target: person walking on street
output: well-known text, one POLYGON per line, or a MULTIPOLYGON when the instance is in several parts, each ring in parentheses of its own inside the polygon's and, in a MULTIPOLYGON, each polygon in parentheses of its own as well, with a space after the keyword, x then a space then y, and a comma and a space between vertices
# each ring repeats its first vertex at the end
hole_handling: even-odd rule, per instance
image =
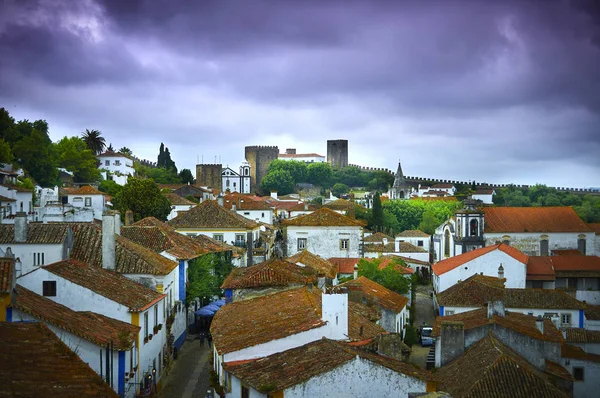
POLYGON ((202 348, 204 345, 204 341, 205 337, 203 332, 201 332, 199 337, 200 339, 200 344, 202 348))
POLYGON ((207 339, 209 349, 211 347, 212 339, 212 335, 209 333, 208 332, 207 339))

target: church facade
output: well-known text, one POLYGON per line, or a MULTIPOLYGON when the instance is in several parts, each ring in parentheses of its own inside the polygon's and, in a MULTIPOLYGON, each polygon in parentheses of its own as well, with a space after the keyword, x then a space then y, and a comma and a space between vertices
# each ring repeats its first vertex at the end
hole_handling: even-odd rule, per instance
POLYGON ((229 167, 224 168, 221 174, 222 176, 222 191, 225 192, 228 190, 231 192, 246 193, 250 193, 251 191, 250 166, 248 162, 244 161, 239 169, 239 173, 235 171, 229 167))
POLYGON ((400 161, 399 161, 397 170, 393 186, 389 189, 388 195, 391 200, 401 199, 403 200, 410 199, 412 191, 412 187, 408 184, 403 174, 401 165, 400 161))

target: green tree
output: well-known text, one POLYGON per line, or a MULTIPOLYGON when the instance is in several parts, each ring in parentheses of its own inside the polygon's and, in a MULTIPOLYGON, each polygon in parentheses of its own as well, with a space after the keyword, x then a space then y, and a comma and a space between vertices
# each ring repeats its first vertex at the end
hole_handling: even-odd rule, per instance
POLYGON ((188 286, 186 290, 186 300, 188 304, 197 297, 204 298, 208 298, 216 295, 219 296, 223 293, 220 287, 227 276, 228 276, 232 269, 231 259, 229 255, 220 252, 218 253, 208 253, 189 262, 188 273, 188 286))
POLYGON ((293 179, 295 184, 297 183, 306 182, 307 178, 307 167, 306 163, 294 160, 290 160, 274 159, 269 165, 268 169, 268 173, 277 171, 282 170, 289 172, 293 179))
POLYGON ((122 186, 112 180, 102 180, 99 185, 99 190, 102 192, 106 193, 111 196, 114 197, 122 190, 122 186))
POLYGON ((103 152, 106 147, 105 139, 101 136, 101 132, 98 130, 92 130, 86 129, 81 135, 83 140, 88 148, 92 151, 95 156, 103 152))
POLYGON ((11 117, 8 111, 4 108, 0 108, 0 136, 12 147, 21 137, 17 128, 16 130, 15 122, 14 118, 11 117))
POLYGON ((399 231, 399 227, 400 225, 395 215, 388 209, 384 207, 383 212, 383 231, 392 236, 396 235, 399 231))
POLYGON ((307 167, 307 171, 308 175, 307 182, 323 187, 330 187, 330 181, 333 175, 333 171, 329 163, 323 162, 318 162, 316 163, 310 163, 307 167))
POLYGON ((167 198, 161 194, 160 189, 152 179, 142 179, 134 177, 129 177, 127 184, 123 186, 122 190, 113 198, 113 206, 123 214, 128 210, 132 211, 134 216, 134 220, 137 221, 147 217, 155 217, 160 220, 165 221, 171 210, 171 205, 167 198))
POLYGON ((74 180, 77 182, 94 182, 100 180, 100 171, 97 167, 97 160, 94 154, 86 145, 82 138, 76 137, 63 137, 55 146, 55 150, 57 157, 58 166, 74 173, 74 180))
POLYGON ((285 195, 293 192, 294 188, 294 182, 293 178, 289 172, 285 170, 277 170, 267 174, 262 180, 261 184, 261 188, 264 193, 268 193, 272 191, 277 191, 281 195, 285 195))
POLYGON ((6 164, 10 164, 13 161, 14 157, 10 146, 9 143, 4 140, 5 139, 0 138, 0 163, 6 164))
POLYGON ((371 224, 373 229, 376 231, 382 231, 383 227, 383 211, 381 202, 380 193, 379 192, 375 192, 373 199, 372 216, 372 220, 371 224))
POLYGON ((121 147, 118 152, 129 156, 132 156, 133 153, 132 153, 131 149, 130 149, 126 147, 121 147))
POLYGON ((406 330, 405 338, 404 339, 404 343, 412 347, 413 345, 418 343, 418 337, 416 329, 413 325, 407 325, 406 330))
POLYGON ((435 211, 432 207, 423 212, 422 220, 419 225, 419 230, 431 235, 435 232, 435 229, 441 225, 445 220, 439 220, 436 216, 435 211))
POLYGON ((160 167, 158 168, 146 168, 145 172, 145 176, 153 180, 159 184, 177 184, 182 182, 178 175, 171 170, 164 168, 160 167))
POLYGON ((191 184, 194 182, 194 178, 190 169, 184 168, 179 173, 179 177, 182 183, 187 184, 191 184))
POLYGON ((344 194, 345 194, 349 192, 349 187, 346 185, 342 183, 337 183, 335 184, 334 184, 331 190, 334 196, 335 195, 336 197, 340 197, 344 194))
POLYGON ((399 294, 406 294, 410 289, 412 281, 412 277, 407 277, 406 274, 399 272, 398 267, 407 267, 403 260, 399 259, 393 259, 384 269, 379 269, 382 259, 378 258, 368 259, 359 259, 358 266, 358 275, 363 276, 399 294))
POLYGON ((48 135, 34 128, 30 133, 19 140, 13 147, 13 153, 18 162, 36 182, 42 186, 52 186, 56 184, 58 176, 56 161, 53 145, 48 136, 48 135))

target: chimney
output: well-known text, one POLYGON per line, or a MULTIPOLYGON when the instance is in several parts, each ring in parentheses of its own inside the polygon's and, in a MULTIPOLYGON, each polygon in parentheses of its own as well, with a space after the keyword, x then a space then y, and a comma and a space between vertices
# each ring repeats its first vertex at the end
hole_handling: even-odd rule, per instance
POLYGON ((440 352, 441 366, 443 366, 460 356, 464 353, 465 340, 464 335, 464 323, 462 322, 442 321, 440 329, 440 352))
POLYGON ((103 214, 102 225, 102 268, 110 270, 115 270, 115 216, 111 213, 107 212, 103 214))
POLYGON ((224 199, 223 195, 219 194, 217 197, 217 202, 219 206, 223 207, 224 205, 224 199))
POLYGON ((323 289, 325 288, 326 284, 326 278, 325 274, 320 273, 319 275, 318 273, 318 278, 317 287, 322 290, 323 289))
POLYGON ((544 320, 542 316, 540 315, 538 315, 536 319, 536 327, 542 334, 543 336, 544 332, 544 320))
POLYGON ((254 245, 253 238, 253 233, 254 232, 251 231, 247 232, 247 234, 246 245, 247 243, 247 266, 249 266, 253 265, 253 249, 254 245))
POLYGON ((271 195, 270 193, 271 198, 275 199, 276 200, 278 199, 278 195, 277 191, 271 191, 271 195))
POLYGON ((388 239, 384 237, 385 238, 382 238, 383 245, 387 245, 388 241, 388 239))
POLYGON ((115 211, 114 218, 114 232, 116 235, 120 235, 121 234, 120 227, 121 229, 121 224, 120 213, 117 211, 115 211))
POLYGON ((357 279, 358 277, 358 264, 355 264, 354 269, 353 275, 353 279, 357 279))
POLYGON ((326 292, 322 294, 322 320, 327 323, 327 335, 323 337, 335 340, 346 340, 348 337, 348 296, 346 288, 340 288, 338 289, 326 289, 326 292))
POLYGON ((134 222, 134 218, 133 213, 131 210, 127 210, 125 214, 125 226, 131 226, 134 222))
POLYGON ((304 210, 307 211, 309 210, 309 206, 307 202, 305 202, 304 205, 304 210))
POLYGON ((25 212, 17 212, 15 216, 14 229, 14 241, 16 242, 23 243, 27 241, 27 231, 28 227, 27 222, 27 216, 25 212))
POLYGON ((501 263, 498 269, 498 278, 503 279, 504 279, 504 269, 502 265, 501 263))
POLYGON ((236 207, 237 208, 235 203, 232 203, 231 209, 232 211, 236 211, 236 207))
POLYGON ((488 319, 492 319, 494 314, 503 317, 505 317, 505 310, 504 303, 501 299, 496 301, 489 301, 488 304, 488 319))

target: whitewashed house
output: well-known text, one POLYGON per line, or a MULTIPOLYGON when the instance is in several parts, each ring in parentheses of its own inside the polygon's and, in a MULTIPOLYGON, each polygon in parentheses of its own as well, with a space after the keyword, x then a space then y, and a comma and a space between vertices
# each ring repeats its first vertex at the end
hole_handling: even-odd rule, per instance
POLYGON ((303 162, 307 163, 322 162, 326 162, 326 157, 315 153, 308 153, 300 154, 296 153, 296 148, 290 148, 285 150, 286 152, 278 155, 278 159, 283 160, 294 160, 303 162))
MULTIPOLYGON (((429 254, 430 248, 431 235, 419 230, 406 230, 396 235, 395 239, 397 250, 395 251, 399 251, 399 246, 401 242, 405 242, 410 243, 415 246, 424 249, 429 254)), ((428 260, 427 258, 423 260, 428 260)))
POLYGON ((471 195, 471 199, 480 201, 484 204, 493 204, 493 197, 495 194, 495 190, 493 189, 479 188, 471 195))
POLYGON ((469 252, 438 262, 432 266, 434 293, 439 294, 454 285, 476 274, 480 274, 502 278, 506 278, 506 287, 513 288, 526 288, 526 283, 527 265, 529 257, 518 250, 510 246, 501 243, 496 245, 486 247, 469 252))
POLYGON ((363 226, 362 222, 343 215, 324 207, 312 213, 283 221, 283 231, 285 246, 285 257, 293 255, 305 249, 324 258, 339 257, 360 257, 360 245, 362 240, 363 226))
POLYGON ((239 215, 249 220, 259 223, 263 223, 272 225, 274 221, 274 209, 264 201, 254 200, 250 196, 233 192, 231 193, 226 193, 223 198, 223 205, 226 209, 234 211, 239 215))
POLYGON ((99 168, 102 172, 102 177, 106 180, 112 180, 121 185, 125 185, 129 176, 135 176, 135 170, 133 167, 133 158, 125 154, 107 151, 97 156, 99 163, 99 168))
POLYGON ((174 193, 162 193, 169 201, 171 205, 171 211, 167 217, 167 220, 170 220, 176 217, 180 212, 184 212, 189 210, 197 205, 197 203, 193 202, 178 195, 174 193))
POLYGON ((24 212, 27 216, 29 220, 33 220, 35 212, 33 201, 33 191, 18 185, 0 185, 0 223, 5 224, 9 224, 14 223, 15 217, 18 212, 24 212))
POLYGON ((239 215, 235 212, 228 210, 221 206, 215 201, 208 200, 167 222, 179 233, 191 236, 204 235, 214 239, 217 241, 222 242, 246 249, 246 255, 244 259, 245 264, 252 265, 252 251, 257 245, 260 235, 260 225, 239 215))
POLYGON ((309 214, 321 208, 321 206, 313 203, 305 202, 299 202, 293 206, 288 209, 289 218, 297 217, 303 215, 309 214))
POLYGON ((564 344, 561 351, 561 360, 560 364, 572 374, 574 379, 573 388, 573 397, 593 397, 597 396, 600 389, 600 355, 586 352, 580 347, 570 344, 564 344))
MULTIPOLYGON (((102 220, 102 216, 106 208, 105 194, 91 186, 87 185, 76 189, 66 189, 67 203, 71 205, 75 213, 91 213, 93 218, 85 221, 102 220)), ((85 217, 83 214, 79 218, 85 217)))

